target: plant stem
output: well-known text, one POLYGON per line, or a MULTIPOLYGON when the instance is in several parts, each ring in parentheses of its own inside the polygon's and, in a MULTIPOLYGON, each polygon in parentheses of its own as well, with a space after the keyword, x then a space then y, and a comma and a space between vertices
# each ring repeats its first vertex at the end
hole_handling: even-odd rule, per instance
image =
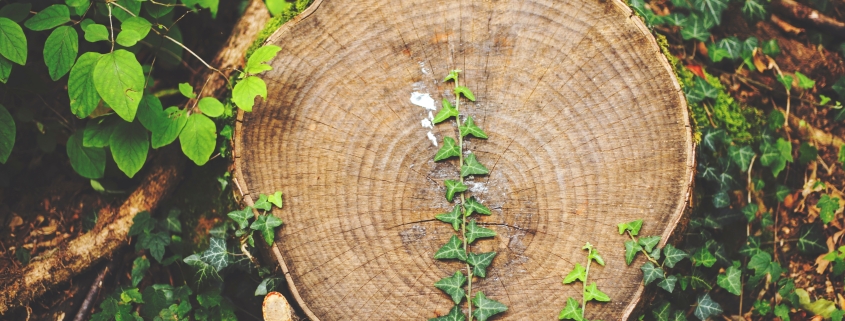
POLYGON ((582 291, 582 318, 583 320, 585 316, 586 304, 586 292, 590 266, 592 261, 591 255, 593 250, 594 249, 590 248, 588 250, 589 252, 587 256, 587 261, 585 269, 585 275, 584 280, 582 283, 583 288, 582 291))
MULTIPOLYGON (((661 267, 662 269, 662 265, 652 258, 648 252, 643 249, 641 249, 641 251, 646 257, 646 258, 657 266, 661 267)), ((638 243, 638 240, 629 232, 631 231, 626 231, 626 232, 632 240, 636 243, 638 243)), ((664 274, 665 276, 665 271, 664 274)))
MULTIPOLYGON (((466 215, 463 205, 465 202, 465 197, 464 193, 460 193, 461 203, 462 225, 461 229, 464 251, 465 253, 469 254, 469 245, 466 236, 466 215)), ((472 285, 472 280, 473 276, 470 264, 466 262, 466 266, 468 278, 467 293, 466 291, 468 310, 468 321, 472 321, 472 305, 471 301, 472 285)), ((460 172, 460 169, 463 163, 463 140, 459 130, 458 133, 458 140, 460 152, 459 157, 459 175, 460 183, 464 185, 464 179, 460 172)), ((455 91, 455 108, 458 112, 456 119, 457 125, 460 126, 460 94, 455 91)), ((454 81, 456 89, 459 85, 459 80, 457 72, 454 81)))

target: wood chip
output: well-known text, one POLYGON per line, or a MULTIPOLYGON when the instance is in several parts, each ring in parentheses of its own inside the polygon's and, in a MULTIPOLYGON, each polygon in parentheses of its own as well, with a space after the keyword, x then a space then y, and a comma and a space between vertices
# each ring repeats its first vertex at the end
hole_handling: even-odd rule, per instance
POLYGON ((292 313, 291 308, 287 301, 281 293, 277 292, 270 292, 265 297, 263 304, 263 315, 265 321, 292 321, 292 313))

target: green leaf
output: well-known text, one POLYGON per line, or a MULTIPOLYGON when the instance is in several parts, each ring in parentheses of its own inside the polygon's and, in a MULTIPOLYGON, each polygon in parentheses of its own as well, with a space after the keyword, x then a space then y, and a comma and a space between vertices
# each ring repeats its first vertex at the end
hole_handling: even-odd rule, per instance
POLYGON ((264 194, 259 194, 259 199, 255 202, 253 206, 254 208, 262 210, 267 211, 271 210, 272 206, 272 205, 268 200, 268 196, 264 194))
POLYGON ((664 277, 664 271, 659 267, 655 265, 649 261, 642 265, 641 269, 643 272, 643 280, 645 286, 656 280, 663 279, 664 277))
POLYGON ((95 67, 93 73, 93 81, 97 91, 105 102, 122 118, 128 122, 133 121, 139 104, 143 95, 143 90, 145 79, 141 66, 133 53, 121 49, 101 56, 95 67))
POLYGON ((27 40, 21 27, 15 22, 7 18, 0 17, 0 55, 1 55, 10 61, 22 66, 26 63, 27 53, 27 40))
POLYGON ((266 214, 264 215, 259 215, 256 219, 251 225, 250 228, 254 230, 260 231, 268 245, 272 245, 274 239, 275 233, 275 228, 282 225, 283 221, 272 214, 266 214))
POLYGON ((495 252, 486 252, 478 254, 474 253, 469 253, 468 256, 467 261, 472 267, 472 271, 473 275, 484 278, 486 275, 486 270, 493 260, 497 253, 495 252))
POLYGON ((10 76, 13 65, 13 63, 1 55, 0 56, 0 83, 7 83, 8 80, 10 76))
POLYGON ((810 89, 814 87, 815 85, 815 81, 809 78, 805 75, 796 70, 794 74, 798 81, 798 87, 804 89, 810 89))
POLYGON ((842 321, 845 316, 845 311, 837 309, 830 314, 831 320, 832 321, 842 321))
POLYGON ((717 44, 712 44, 708 46, 708 55, 712 62, 717 63, 721 61, 725 58, 731 58, 730 53, 729 51, 723 48, 719 48, 717 44))
POLYGON ((6 108, 0 103, 0 163, 5 164, 7 161, 10 155, 15 142, 16 134, 16 126, 14 120, 6 108))
POLYGON ((126 21, 131 18, 139 15, 141 7, 141 1, 137 0, 117 0, 116 3, 120 5, 124 8, 128 10, 131 14, 116 6, 111 9, 112 15, 120 21, 126 21))
POLYGON ((200 166, 205 164, 209 159, 214 150, 216 143, 217 134, 215 123, 203 114, 195 113, 188 118, 187 122, 179 135, 179 139, 182 151, 190 159, 200 166))
POLYGON ((146 129, 137 121, 132 123, 122 123, 117 125, 109 140, 109 145, 114 159, 119 169, 131 178, 141 169, 146 160, 150 145, 146 129))
POLYGON ((722 12, 728 7, 728 0, 692 0, 693 7, 704 14, 708 18, 713 20, 717 25, 720 24, 722 12))
POLYGON ((712 255, 706 247, 701 247, 692 257, 695 266, 699 266, 712 267, 716 261, 716 257, 712 255))
POLYGON ((723 190, 713 194, 712 199, 712 203, 715 208, 724 208, 730 205, 730 200, 729 196, 725 190, 723 190))
POLYGON ((600 265, 604 267, 605 263, 603 259, 599 254, 597 250, 588 242, 581 248, 589 251, 588 256, 588 260, 593 260, 600 265))
POLYGON ((434 258, 437 259, 457 259, 463 261, 467 261, 467 255, 464 251, 462 246, 462 242, 456 235, 452 235, 448 242, 444 245, 435 253, 434 258))
POLYGON ((0 17, 4 17, 9 19, 17 23, 19 23, 26 19, 30 13, 31 9, 31 3, 10 3, 0 8, 0 17))
POLYGON ((282 208, 283 206, 282 192, 278 191, 277 191, 273 194, 268 196, 268 201, 278 208, 282 208))
POLYGON ((709 293, 706 293, 699 296, 696 301, 696 307, 693 314, 701 320, 705 320, 712 316, 716 316, 721 315, 723 311, 719 304, 714 301, 710 298, 709 293))
POLYGON ((436 318, 429 319, 429 321, 465 321, 466 319, 465 315, 462 312, 460 306, 456 305, 450 310, 450 311, 447 315, 436 318))
POLYGON ((703 146, 714 152, 718 150, 718 148, 724 144, 728 144, 730 140, 727 135, 724 129, 716 129, 711 127, 707 127, 702 131, 701 146, 703 146))
POLYGON ((475 154, 468 154, 464 159, 464 163, 461 167, 461 176, 464 177, 471 175, 484 175, 489 173, 489 170, 477 160, 475 154))
POLYGON ((66 149, 72 168, 81 176, 91 179, 97 179, 103 177, 106 161, 106 154, 104 148, 84 147, 83 144, 84 130, 77 130, 74 134, 69 137, 67 142, 66 149))
MULTIPOLYGON (((764 41, 762 45, 762 49, 763 53, 769 56, 774 57, 778 56, 781 52, 781 51, 777 42, 777 39, 771 39, 767 41, 764 41)), ((753 1, 755 0, 750 0, 753 1)))
POLYGON ((681 34, 683 39, 686 40, 695 39, 703 42, 708 40, 710 36, 709 30, 713 24, 704 17, 697 13, 693 13, 685 20, 684 24, 681 28, 681 34))
POLYGON ((719 274, 717 278, 717 284, 729 292, 735 295, 740 295, 742 290, 741 275, 742 274, 740 269, 733 266, 729 266, 726 270, 724 274, 719 274))
POLYGON ((469 135, 479 138, 483 139, 487 139, 488 137, 484 131, 475 124, 471 116, 468 116, 463 125, 464 126, 459 126, 459 130, 462 137, 469 135))
MULTIPOLYGON (((767 15, 767 11, 764 5, 756 0, 746 0, 741 10, 744 15, 749 19, 753 21, 758 20, 764 20, 767 15)), ((769 55, 768 53, 765 54, 769 55)))
POLYGON ((456 193, 463 192, 467 190, 467 186, 461 182, 456 180, 445 180, 446 194, 446 199, 450 202, 452 201, 456 193))
POLYGON ((573 269, 563 280, 563 284, 568 284, 573 282, 577 280, 577 281, 586 282, 586 268, 579 264, 581 263, 577 263, 573 269))
POLYGON ((738 147, 736 146, 730 146, 728 152, 730 157, 739 167, 741 172, 745 172, 749 167, 751 163, 751 159, 755 156, 753 149, 749 146, 738 147))
POLYGON ((48 72, 52 80, 56 81, 70 71, 76 59, 78 51, 78 35, 75 29, 69 26, 62 26, 52 31, 45 43, 43 51, 44 60, 48 68, 48 72))
POLYGON ((109 41, 109 32, 106 26, 101 24, 92 23, 82 28, 84 32, 84 39, 89 42, 105 41, 109 41))
POLYGON ((460 304, 465 296, 465 290, 461 287, 467 282, 467 277, 459 271, 456 271, 453 276, 444 278, 436 282, 434 286, 439 289, 450 295, 453 301, 456 305, 460 304))
POLYGON ((466 226, 466 230, 465 237, 468 244, 472 244, 475 240, 479 238, 492 237, 496 235, 495 231, 485 228, 477 226, 476 221, 472 219, 466 226))
POLYGON ((202 260, 200 254, 193 254, 183 259, 183 262, 197 269, 196 276, 197 282, 201 282, 211 277, 218 279, 221 279, 216 269, 207 263, 202 260))
POLYGON ((672 311, 671 306, 669 302, 664 302, 656 308, 652 308, 651 311, 653 318, 657 321, 669 321, 670 315, 672 311))
POLYGON ((783 304, 777 304, 774 310, 774 315, 779 318, 783 321, 790 321, 789 312, 789 308, 787 305, 783 304))
POLYGON ((222 297, 219 293, 215 292, 209 293, 203 293, 196 296, 198 303, 203 307, 208 308, 212 308, 220 305, 221 301, 222 301, 222 297))
POLYGON ((803 224, 799 231, 799 237, 797 247, 802 253, 809 255, 827 253, 827 248, 824 237, 824 232, 822 226, 819 224, 803 224))
POLYGON ((739 58, 742 45, 737 37, 731 37, 723 38, 716 44, 716 48, 724 49, 728 57, 734 60, 739 58))
POLYGON ((443 141, 443 145, 438 151, 435 156, 434 161, 439 161, 447 159, 456 156, 460 156, 460 148, 452 137, 445 136, 443 141))
POLYGON ((159 18, 164 16, 173 10, 175 6, 171 6, 176 4, 176 0, 160 0, 156 2, 161 3, 159 4, 155 4, 150 2, 144 2, 143 5, 144 8, 151 17, 155 18, 159 18), (165 5, 159 5, 161 4, 165 5))
POLYGON ((252 111, 256 96, 261 96, 266 102, 267 90, 266 83, 261 79, 255 76, 251 76, 239 81, 235 86, 232 93, 232 101, 240 108, 248 112, 252 111))
POLYGON ((669 275, 660 281, 657 285, 659 287, 670 293, 672 293, 675 287, 677 281, 677 277, 673 275, 669 275))
POLYGON ((138 256, 133 262, 131 273, 131 281, 132 287, 137 287, 140 282, 150 267, 150 263, 145 256, 138 256))
POLYGON ((447 82, 450 80, 458 81, 458 73, 462 70, 451 70, 449 74, 444 78, 443 82, 447 82))
POLYGON ((158 97, 149 93, 143 95, 137 111, 136 116, 143 126, 151 132, 155 132, 159 126, 159 122, 166 121, 164 118, 166 117, 161 103, 158 97))
POLYGON ((142 295, 138 289, 136 288, 133 288, 129 289, 125 289, 121 292, 120 297, 122 302, 127 303, 133 302, 138 303, 144 303, 143 298, 142 300, 142 295))
POLYGON ((630 265, 636 256, 642 249, 642 248, 637 242, 633 241, 626 241, 625 244, 625 251, 626 265, 630 265))
MULTIPOLYGON (((188 123, 189 118, 184 110, 181 110, 174 106, 172 106, 161 112, 160 117, 154 125, 154 130, 152 130, 152 137, 151 142, 152 148, 156 149, 168 145, 178 139, 188 123)), ((148 107, 155 108, 159 106, 149 105, 148 107)), ((181 139, 179 143, 183 143, 181 139)))
POLYGON ((71 21, 69 9, 66 5, 58 4, 54 4, 44 9, 26 21, 24 25, 31 30, 38 31, 51 29, 67 22, 71 21))
POLYGON ((204 251, 201 255, 201 260, 213 267, 218 271, 220 271, 229 265, 229 254, 226 249, 226 239, 213 236, 209 240, 209 248, 204 251))
POLYGON ((443 98, 442 105, 443 107, 438 113, 433 120, 434 125, 449 119, 452 117, 456 117, 459 115, 459 111, 453 107, 449 101, 443 98))
POLYGON ((637 236, 643 224, 643 220, 636 220, 629 222, 625 223, 621 223, 617 225, 619 232, 620 235, 624 234, 628 230, 632 236, 637 236))
POLYGON ((647 237, 643 237, 639 238, 638 243, 639 244, 644 248, 646 252, 651 252, 656 245, 660 242, 661 237, 659 236, 651 236, 647 237))
POLYGON ((759 274, 765 272, 769 265, 772 261, 772 256, 768 253, 762 251, 752 256, 747 265, 747 268, 755 270, 755 274, 759 274))
POLYGON ((130 17, 122 22, 121 27, 121 31, 118 35, 116 42, 122 46, 130 47, 146 37, 151 28, 151 23, 147 20, 141 17, 130 17))
POLYGON ((584 289, 584 300, 588 302, 592 300, 592 301, 607 302, 611 300, 608 295, 597 289, 597 286, 595 282, 593 282, 584 289))
POLYGON ((663 263, 667 268, 672 268, 679 262, 685 258, 690 257, 687 253, 682 250, 676 248, 670 244, 667 244, 664 248, 663 253, 664 251, 664 259, 663 263))
POLYGON ((191 99, 195 98, 197 97, 195 93, 193 92, 193 88, 189 83, 185 82, 186 83, 179 83, 178 85, 178 89, 181 94, 185 97, 191 99))
POLYGON ((202 113, 210 117, 219 117, 224 113, 225 107, 219 100, 213 97, 204 97, 198 101, 198 107, 202 113))
POLYGON ((452 224, 455 231, 459 231, 463 220, 461 213, 460 205, 456 204, 450 212, 442 213, 435 216, 435 218, 441 221, 452 224))
POLYGON ((102 56, 102 54, 95 52, 86 52, 79 57, 70 71, 68 82, 68 93, 70 100, 71 111, 79 118, 84 118, 90 115, 96 108, 99 104, 101 98, 95 86, 93 76, 95 67, 102 56))
POLYGON ((165 251, 165 246, 169 245, 171 240, 167 232, 163 232, 149 233, 145 232, 140 235, 138 241, 136 248, 140 247, 144 249, 149 249, 151 256, 159 262, 161 262, 165 251))
POLYGON ((487 298, 483 292, 479 291, 476 295, 472 300, 472 303, 478 308, 473 311, 473 315, 480 321, 484 321, 494 315, 507 311, 507 307, 503 304, 497 301, 487 298))
POLYGON ((474 95, 470 89, 464 86, 456 86, 454 90, 455 94, 458 95, 462 95, 471 101, 475 101, 476 100, 474 95))
POLYGON ((787 91, 791 90, 792 87, 793 77, 785 74, 778 74, 776 78, 786 89, 787 91))
POLYGON ((565 307, 561 311, 558 317, 558 319, 562 320, 566 320, 585 321, 582 316, 583 315, 583 311, 579 303, 575 299, 570 297, 567 300, 565 307))
POLYGON ((155 226, 155 220, 151 218, 150 212, 146 211, 137 213, 133 219, 133 224, 130 228, 128 235, 131 236, 139 235, 143 233, 149 233, 155 226))
POLYGON ((280 47, 273 45, 265 45, 254 51, 248 59, 246 66, 244 67, 244 71, 248 74, 257 74, 265 71, 272 70, 272 67, 265 63, 274 58, 281 49, 280 47))
POLYGON ((469 216, 475 213, 486 215, 490 215, 491 211, 485 206, 476 200, 474 196, 466 200, 465 204, 463 205, 464 209, 465 216, 469 216))
POLYGON ((833 220, 835 216, 835 211, 839 210, 839 199, 835 197, 831 197, 828 193, 821 196, 821 197, 816 206, 820 211, 819 215, 822 220, 824 224, 828 224, 833 220))
POLYGON ((228 213, 227 216, 237 223, 240 229, 245 229, 249 224, 249 219, 253 218, 254 216, 253 212, 251 207, 247 206, 247 207, 241 210, 236 210, 228 213))

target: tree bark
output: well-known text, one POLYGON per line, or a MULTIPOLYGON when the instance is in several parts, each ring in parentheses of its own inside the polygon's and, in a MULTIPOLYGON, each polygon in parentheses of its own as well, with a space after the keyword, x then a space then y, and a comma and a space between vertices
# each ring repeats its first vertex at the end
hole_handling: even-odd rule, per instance
POLYGON ((792 0, 776 0, 771 3, 774 10, 782 15, 786 16, 793 20, 808 24, 820 30, 825 31, 839 38, 845 37, 845 23, 839 21, 833 18, 823 14, 814 9, 792 0))

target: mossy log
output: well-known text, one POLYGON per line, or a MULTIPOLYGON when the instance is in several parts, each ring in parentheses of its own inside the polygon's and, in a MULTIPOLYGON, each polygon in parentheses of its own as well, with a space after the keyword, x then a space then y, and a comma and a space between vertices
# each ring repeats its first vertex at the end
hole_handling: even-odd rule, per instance
POLYGON ((268 84, 268 98, 256 104, 253 112, 239 114, 235 142, 235 175, 249 205, 261 194, 284 191, 285 207, 272 213, 285 220, 272 249, 298 302, 312 320, 420 320, 448 313, 452 301, 432 284, 462 267, 463 263, 433 260, 433 254, 453 234, 452 227, 433 218, 454 206, 444 199, 444 180, 457 178, 458 161, 433 162, 437 148, 426 138, 429 131, 438 138, 456 135, 455 125, 440 125, 428 130, 420 125, 429 112, 409 102, 412 93, 428 93, 437 101, 452 97, 451 84, 441 82, 450 69, 461 69, 462 83, 473 90, 478 102, 463 104, 464 115, 472 115, 489 136, 488 140, 470 140, 469 147, 491 171, 469 181, 470 191, 494 211, 478 221, 497 232, 495 239, 472 244, 475 252, 498 251, 486 278, 473 280, 473 287, 510 307, 500 320, 545 320, 555 318, 568 297, 581 298, 581 286, 561 285, 561 278, 586 257, 581 248, 588 241, 597 247, 608 265, 591 269, 590 275, 613 301, 587 305, 588 319, 628 319, 642 298, 640 262, 625 265, 623 242, 615 227, 618 222, 645 219, 644 233, 669 239, 687 208, 693 174, 693 145, 687 107, 677 80, 650 32, 621 0, 436 1, 317 1, 305 12, 281 27, 267 42, 283 48, 262 77, 268 84))

